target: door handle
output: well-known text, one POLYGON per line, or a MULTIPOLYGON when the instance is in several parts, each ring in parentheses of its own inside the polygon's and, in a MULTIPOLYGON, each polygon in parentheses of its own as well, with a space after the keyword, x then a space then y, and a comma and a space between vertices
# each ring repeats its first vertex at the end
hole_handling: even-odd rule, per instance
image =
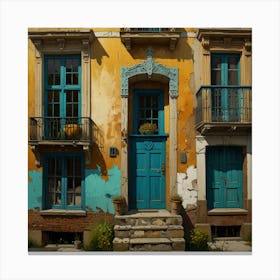
POLYGON ((163 162, 161 166, 161 171, 162 175, 165 175, 165 164, 163 162))

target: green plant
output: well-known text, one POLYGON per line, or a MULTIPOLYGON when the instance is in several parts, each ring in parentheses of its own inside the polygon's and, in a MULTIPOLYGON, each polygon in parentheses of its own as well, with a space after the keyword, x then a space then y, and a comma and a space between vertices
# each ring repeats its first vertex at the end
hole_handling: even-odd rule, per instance
POLYGON ((157 125, 152 123, 145 123, 141 125, 139 129, 139 132, 142 134, 153 134, 157 132, 158 130, 157 125))
POLYGON ((92 228, 90 232, 89 241, 89 245, 85 246, 85 250, 92 251, 112 251, 113 249, 113 242, 112 244, 114 237, 114 225, 110 223, 106 222, 101 222, 92 228))
POLYGON ((180 194, 175 194, 173 195, 172 195, 170 199, 172 200, 170 201, 178 201, 183 202, 183 200, 182 196, 178 195, 180 194))
POLYGON ((193 230, 192 231, 190 235, 190 250, 193 251, 209 251, 208 243, 209 237, 206 231, 197 228, 193 230))

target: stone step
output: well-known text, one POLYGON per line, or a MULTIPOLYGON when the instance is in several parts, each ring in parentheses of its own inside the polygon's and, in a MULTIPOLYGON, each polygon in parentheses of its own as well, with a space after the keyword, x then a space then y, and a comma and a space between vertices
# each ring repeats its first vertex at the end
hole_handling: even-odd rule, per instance
POLYGON ((121 238, 174 238, 182 238, 184 235, 184 231, 183 226, 179 225, 171 225, 155 226, 151 225, 147 226, 130 226, 132 225, 125 226, 115 225, 114 229, 115 233, 115 236, 121 238))
POLYGON ((119 238, 115 237, 113 242, 114 250, 115 251, 184 251, 185 249, 185 242, 184 238, 130 238, 119 238))
POLYGON ((115 225, 114 227, 115 237, 113 241, 114 251, 184 251, 185 249, 184 230, 182 224, 182 216, 173 214, 166 210, 157 210, 153 211, 131 211, 124 215, 115 215, 115 225))
POLYGON ((172 214, 169 212, 165 210, 158 210, 160 211, 146 212, 129 213, 125 215, 116 215, 115 218, 115 224, 117 225, 121 225, 126 226, 124 225, 139 226, 150 226, 148 225, 154 226, 175 225, 181 225, 182 223, 182 217, 179 215, 172 214))

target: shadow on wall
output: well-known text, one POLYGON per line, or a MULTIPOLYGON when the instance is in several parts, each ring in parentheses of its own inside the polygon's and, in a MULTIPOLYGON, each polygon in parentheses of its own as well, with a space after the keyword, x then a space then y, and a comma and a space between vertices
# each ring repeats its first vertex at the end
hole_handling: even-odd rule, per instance
POLYGON ((190 236, 191 232, 194 228, 193 224, 192 223, 183 206, 181 205, 180 211, 179 213, 182 217, 183 226, 184 230, 184 236, 186 243, 186 250, 188 250, 190 241, 190 236))
POLYGON ((102 176, 106 176, 107 174, 107 170, 106 163, 102 154, 102 152, 104 148, 104 135, 100 128, 93 122, 93 137, 94 141, 92 147, 92 162, 90 166, 90 168, 96 169, 99 168, 102 176))
POLYGON ((140 45, 132 46, 131 50, 128 51, 134 60, 135 59, 140 59, 144 60, 147 59, 147 51, 148 47, 152 47, 153 51, 153 58, 156 59, 176 59, 179 61, 181 61, 193 59, 193 53, 192 49, 188 43, 187 42, 187 38, 180 38, 178 42, 175 50, 169 50, 168 46, 162 46, 155 43, 148 43, 144 45, 140 45))
POLYGON ((95 59, 100 66, 102 63, 102 58, 105 57, 109 57, 108 53, 105 50, 102 46, 98 39, 95 39, 93 44, 92 47, 91 51, 92 55, 92 59, 95 59))

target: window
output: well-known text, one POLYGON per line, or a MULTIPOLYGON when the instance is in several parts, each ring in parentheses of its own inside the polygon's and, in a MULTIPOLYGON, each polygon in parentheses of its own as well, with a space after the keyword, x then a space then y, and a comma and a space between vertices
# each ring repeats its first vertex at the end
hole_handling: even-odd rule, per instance
POLYGON ((160 90, 148 90, 135 90, 134 106, 136 115, 134 119, 134 133, 139 133, 139 127, 145 123, 155 124, 158 130, 156 134, 164 133, 164 115, 163 92, 160 90))
POLYGON ((211 85, 215 87, 212 88, 211 106, 212 110, 212 121, 240 121, 242 104, 242 91, 239 86, 240 82, 240 69, 239 64, 240 56, 237 54, 211 54, 211 85))
POLYGON ((83 154, 75 153, 70 153, 68 154, 49 154, 45 155, 44 160, 44 180, 45 202, 45 208, 47 209, 51 208, 58 209, 82 209, 84 204, 83 202, 84 198, 83 192, 84 176, 84 158, 83 154))
POLYGON ((44 62, 45 62, 44 97, 45 135, 46 139, 55 139, 62 135, 61 134, 66 125, 79 124, 81 113, 81 59, 79 55, 51 56, 46 55, 44 62))

